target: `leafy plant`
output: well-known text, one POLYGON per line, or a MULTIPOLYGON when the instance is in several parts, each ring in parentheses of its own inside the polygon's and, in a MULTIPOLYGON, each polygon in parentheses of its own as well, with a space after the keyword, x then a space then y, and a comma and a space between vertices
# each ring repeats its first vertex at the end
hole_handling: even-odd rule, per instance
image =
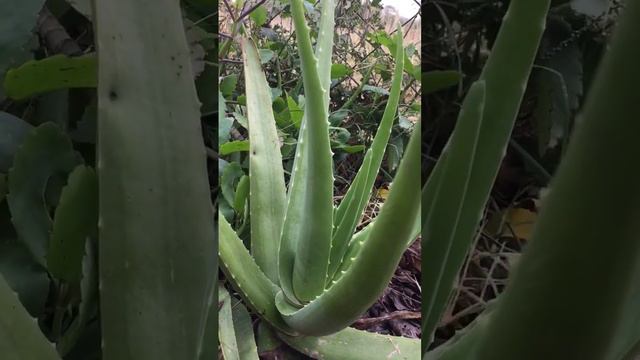
POLYGON ((416 126, 398 171, 387 201, 373 224, 354 234, 359 219, 367 202, 383 156, 397 110, 403 73, 403 52, 401 28, 395 36, 396 63, 393 83, 383 117, 373 142, 351 187, 339 205, 333 206, 332 154, 329 141, 328 110, 333 34, 334 0, 323 0, 315 53, 311 44, 302 1, 292 0, 291 7, 300 55, 306 102, 288 192, 285 185, 278 135, 271 105, 271 93, 260 65, 259 53, 249 39, 242 39, 249 135, 249 208, 251 219, 250 253, 224 216, 219 216, 220 260, 227 278, 250 307, 277 332, 279 338, 311 357, 362 359, 391 358, 410 359, 419 356, 419 341, 373 334, 346 328, 376 300, 389 281, 404 251, 419 232, 419 202, 420 180, 417 176, 420 162, 420 124, 416 126))
MULTIPOLYGON (((637 281, 640 252, 638 248, 638 224, 640 191, 638 171, 629 169, 627 155, 640 156, 640 149, 633 138, 638 131, 637 97, 633 91, 640 78, 640 72, 635 64, 640 58, 640 53, 631 45, 640 41, 640 3, 630 2, 626 8, 609 51, 602 64, 582 113, 582 118, 545 200, 529 246, 520 260, 505 292, 469 327, 432 351, 423 350, 423 359, 627 359, 637 355, 639 306, 637 281)), ((423 190, 423 202, 427 209, 423 219, 425 263, 434 264, 425 273, 423 288, 428 297, 424 303, 424 336, 431 336, 440 317, 474 234, 478 218, 485 203, 509 134, 498 129, 509 130, 513 123, 542 31, 542 24, 550 2, 512 1, 486 66, 479 80, 471 88, 463 105, 454 133, 423 190)))

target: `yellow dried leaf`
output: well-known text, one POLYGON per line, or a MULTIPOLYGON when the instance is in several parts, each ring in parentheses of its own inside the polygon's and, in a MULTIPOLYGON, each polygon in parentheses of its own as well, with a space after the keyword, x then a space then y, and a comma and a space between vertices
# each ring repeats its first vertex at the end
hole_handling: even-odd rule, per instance
POLYGON ((524 208, 511 208, 503 212, 497 214, 490 219, 484 231, 486 231, 494 236, 503 237, 516 237, 520 239, 527 240, 531 238, 535 222, 537 218, 537 213, 536 213, 524 208))
POLYGON ((377 190, 376 197, 380 199, 385 200, 387 199, 389 193, 389 189, 383 188, 381 188, 377 190))

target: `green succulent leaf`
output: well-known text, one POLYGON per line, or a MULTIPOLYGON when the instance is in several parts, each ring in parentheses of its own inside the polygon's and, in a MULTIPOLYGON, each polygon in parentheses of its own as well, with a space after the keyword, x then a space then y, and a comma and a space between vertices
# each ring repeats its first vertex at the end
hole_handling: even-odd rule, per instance
POLYGON ((300 309, 288 304, 281 292, 276 299, 276 304, 286 323, 301 333, 309 335, 321 336, 337 332, 352 323, 375 301, 387 285, 394 272, 411 236, 414 235, 416 220, 419 216, 420 203, 414 200, 420 197, 420 177, 416 175, 420 172, 420 124, 418 123, 411 138, 388 197, 357 257, 343 275, 317 298, 300 309))
POLYGON ((251 234, 251 251, 258 265, 273 283, 278 284, 279 280, 277 262, 280 239, 286 206, 286 191, 282 167, 282 158, 279 144, 279 140, 272 109, 272 103, 268 85, 260 64, 258 53, 254 45, 250 40, 242 38, 242 46, 245 72, 250 143, 249 166, 250 185, 251 191, 250 198, 251 234))
POLYGON ((72 171, 69 177, 67 186, 63 189, 58 207, 55 214, 51 239, 47 255, 47 268, 54 277, 69 283, 78 283, 82 276, 82 261, 85 249, 85 241, 90 235, 96 235, 98 215, 98 188, 97 177, 93 169, 80 165, 72 171))
POLYGON ((198 359, 209 308, 211 288, 215 286, 217 263, 214 215, 206 166, 206 154, 202 136, 200 107, 191 70, 190 51, 184 31, 180 3, 172 0, 140 1, 113 0, 95 2, 94 21, 98 54, 98 121, 97 166, 99 181, 99 239, 100 307, 102 335, 102 355, 104 359, 198 359))
POLYGON ((16 100, 24 99, 38 94, 66 88, 89 88, 96 87, 97 83, 97 58, 94 53, 78 57, 68 57, 64 55, 57 55, 40 60, 33 60, 26 63, 17 68, 9 70, 4 80, 4 88, 7 95, 16 100))
POLYGON ((235 197, 233 203, 234 208, 238 214, 242 213, 249 195, 250 185, 249 176, 243 175, 240 179, 236 188, 235 197))
MULTIPOLYGON (((457 223, 455 237, 452 241, 453 244, 467 244, 475 233, 481 216, 507 145, 522 99, 544 28, 545 19, 550 4, 549 0, 533 2, 521 0, 511 2, 506 16, 505 16, 490 56, 479 79, 485 83, 485 99, 481 126, 478 141, 482 145, 475 155, 467 188, 474 190, 468 192, 457 223)), ((446 162, 439 161, 430 176, 434 178, 433 182, 442 175, 446 162)), ((423 194, 423 198, 432 199, 436 187, 430 185, 423 194)), ((427 340, 422 350, 426 350, 427 340)), ((438 181, 445 182, 444 177, 438 181)), ((426 246, 422 247, 428 253, 426 246)))
POLYGON ((483 121, 482 115, 485 101, 485 85, 482 80, 473 84, 463 104, 455 130, 447 146, 447 160, 442 163, 443 169, 437 183, 428 182, 426 186, 435 188, 425 204, 431 211, 427 210, 423 233, 425 263, 430 264, 423 273, 422 286, 428 296, 423 302, 423 334, 428 337, 432 336, 448 301, 457 276, 472 242, 472 237, 461 238, 456 236, 457 225, 460 220, 461 211, 464 205, 474 160, 478 145, 479 132, 483 121))
MULTIPOLYGON (((311 183, 307 183, 307 175, 310 159, 309 136, 306 124, 307 120, 306 111, 292 112, 292 121, 296 127, 300 129, 288 192, 287 203, 287 210, 281 239, 278 264, 280 280, 280 284, 284 293, 289 300, 296 303, 300 302, 293 290, 293 272, 299 237, 302 226, 304 213, 300 212, 307 206, 307 187, 311 183)), ((319 59, 318 74, 324 87, 328 89, 331 82, 330 73, 331 59, 333 47, 333 32, 326 30, 334 27, 334 13, 335 5, 334 0, 325 0, 322 5, 321 23, 325 30, 319 32, 318 40, 316 44, 315 55, 319 59)), ((324 94, 325 108, 328 108, 329 91, 324 94)), ((291 112, 293 101, 288 97, 287 101, 291 112)), ((293 110, 301 110, 298 105, 293 110)), ((299 96, 299 103, 303 102, 299 96)))
POLYGON ((434 71, 430 71, 422 73, 422 79, 423 93, 428 94, 436 92, 450 87, 455 85, 459 83, 462 77, 460 73, 456 71, 452 70, 438 70, 434 71))
POLYGON ((231 141, 220 145, 219 150, 221 155, 228 155, 237 152, 250 151, 250 140, 234 140, 236 141, 231 141))
POLYGON ((245 307, 240 303, 234 300, 223 286, 219 286, 220 291, 219 300, 221 304, 220 313, 219 317, 220 321, 219 331, 220 347, 225 360, 258 360, 258 355, 252 327, 251 319, 245 307))
POLYGON ((348 244, 366 205, 369 200, 372 188, 381 165, 390 136, 394 121, 396 117, 402 84, 403 62, 401 54, 403 50, 402 43, 402 30, 399 25, 395 39, 396 59, 400 59, 396 63, 391 91, 384 113, 371 147, 367 152, 363 165, 359 170, 354 181, 357 186, 350 187, 338 208, 335 217, 336 228, 333 235, 328 279, 332 279, 344 256, 348 244))
POLYGON ((219 255, 221 262, 221 266, 228 279, 246 302, 249 307, 251 308, 274 327, 282 331, 295 334, 295 332, 284 323, 275 305, 275 299, 276 295, 280 289, 274 283, 269 280, 253 259, 241 240, 224 217, 219 217, 218 221, 220 242, 219 245, 219 255))
POLYGON ((347 328, 334 334, 321 337, 300 336, 296 337, 278 334, 279 337, 292 347, 308 356, 319 359, 340 359, 359 360, 382 359, 414 360, 420 358, 420 340, 372 333, 351 328, 347 328))
POLYGON ((629 168, 627 159, 640 156, 640 145, 636 136, 640 131, 638 97, 633 91, 640 80, 640 69, 636 65, 640 58, 640 50, 636 45, 640 40, 640 2, 629 2, 620 18, 609 49, 604 58, 582 112, 582 117, 554 179, 537 221, 531 241, 515 270, 478 348, 478 359, 538 359, 542 357, 553 359, 621 359, 640 338, 636 324, 640 311, 638 307, 638 272, 640 268, 640 186, 640 170, 629 168), (526 302, 528 311, 522 311, 522 305, 526 302), (530 347, 533 340, 538 346, 530 347))
POLYGON ((58 353, 65 357, 78 344, 90 320, 97 314, 98 308, 98 270, 97 255, 96 251, 97 247, 97 242, 92 238, 85 242, 85 254, 82 263, 82 278, 80 282, 81 301, 80 301, 78 314, 61 338, 57 343, 58 353))
POLYGON ((303 5, 300 0, 293 0, 291 4, 300 55, 305 92, 305 113, 300 133, 288 198, 288 203, 281 242, 279 271, 282 286, 286 296, 293 302, 303 302, 310 301, 323 291, 327 273, 332 228, 333 198, 332 154, 330 147, 327 110, 328 106, 331 63, 330 58, 333 45, 333 28, 335 3, 331 0, 325 0, 321 3, 322 11, 317 48, 314 56, 309 35, 309 29, 305 21, 303 5), (311 218, 315 221, 302 221, 307 219, 311 218))
POLYGON ((48 183, 55 174, 69 174, 77 165, 82 163, 82 159, 73 149, 71 142, 65 133, 61 131, 57 125, 50 123, 46 123, 32 130, 15 156, 14 164, 9 173, 9 192, 7 199, 12 217, 12 221, 19 236, 39 264, 46 265, 45 257, 49 242, 50 232, 53 224, 43 197, 48 183))

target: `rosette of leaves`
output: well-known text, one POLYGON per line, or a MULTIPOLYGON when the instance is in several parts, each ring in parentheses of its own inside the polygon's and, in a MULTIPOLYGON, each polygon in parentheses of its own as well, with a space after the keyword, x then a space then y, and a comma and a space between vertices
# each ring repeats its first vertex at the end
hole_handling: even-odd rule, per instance
POLYGON ((306 100, 291 179, 286 189, 281 155, 269 88, 260 64, 258 51, 249 39, 242 39, 250 145, 249 154, 249 208, 251 220, 250 251, 246 248, 236 232, 223 216, 219 217, 220 261, 229 281, 251 309, 275 330, 279 337, 292 347, 314 358, 341 359, 414 359, 420 355, 419 340, 374 334, 347 328, 379 298, 391 278, 404 251, 419 233, 420 193, 420 123, 416 126, 386 201, 380 213, 372 224, 357 232, 356 228, 368 200, 387 145, 397 110, 402 85, 403 51, 401 29, 395 35, 396 63, 393 82, 385 112, 371 147, 366 153, 361 167, 348 191, 339 205, 333 205, 333 186, 332 155, 329 136, 328 107, 335 4, 333 0, 323 0, 315 52, 312 47, 302 1, 292 0, 291 7, 300 57, 306 100))

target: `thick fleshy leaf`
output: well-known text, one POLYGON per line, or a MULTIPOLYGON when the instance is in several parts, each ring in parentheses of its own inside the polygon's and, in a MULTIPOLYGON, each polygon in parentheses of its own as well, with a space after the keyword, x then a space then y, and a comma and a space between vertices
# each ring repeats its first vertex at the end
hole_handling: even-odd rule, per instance
POLYGON ((68 57, 64 55, 57 55, 40 60, 33 60, 26 63, 17 68, 8 71, 4 80, 4 87, 6 95, 14 99, 19 100, 24 99, 42 93, 61 89, 72 88, 89 88, 96 87, 97 83, 97 59, 94 53, 78 57, 68 57))
POLYGON ((196 359, 207 319, 211 289, 215 284, 217 265, 214 215, 206 166, 206 153, 202 136, 200 107, 192 75, 190 52, 184 31, 180 3, 172 0, 112 0, 95 2, 94 22, 98 55, 98 119, 97 168, 99 179, 99 231, 100 305, 102 333, 102 353, 104 359, 196 359))
POLYGON ((438 70, 434 71, 422 72, 422 79, 423 93, 428 94, 442 90, 455 85, 459 83, 462 77, 460 73, 456 71, 452 70, 438 70))
POLYGON ((566 154, 551 185, 551 193, 546 197, 529 246, 521 258, 483 337, 478 353, 478 359, 565 359, 570 358, 590 360, 619 359, 636 343, 640 334, 637 327, 628 326, 638 319, 637 281, 640 264, 640 172, 636 167, 630 168, 628 159, 640 157, 640 143, 636 140, 640 130, 638 98, 635 90, 640 79, 640 69, 636 65, 640 59, 640 49, 636 46, 640 41, 640 2, 629 2, 620 18, 609 49, 603 60, 566 154))
POLYGON ((78 283, 82 276, 82 261, 85 249, 85 240, 90 236, 97 233, 98 206, 98 188, 97 177, 94 170, 81 164, 73 170, 69 176, 68 184, 62 191, 60 201, 55 214, 51 239, 47 255, 47 268, 54 277, 69 283, 78 283))
POLYGON ((220 342, 220 347, 225 360, 258 360, 258 355, 251 320, 245 307, 239 301, 234 299, 223 286, 219 286, 220 292, 219 302, 221 305, 219 318, 220 318, 219 334, 220 342))
POLYGON ((429 265, 423 270, 422 287, 427 295, 422 304, 423 314, 423 333, 427 338, 431 337, 446 306, 457 275, 465 259, 472 242, 472 237, 462 238, 456 237, 457 226, 465 200, 478 143, 479 132, 482 124, 482 116, 485 99, 485 89, 483 80, 473 84, 466 98, 459 116, 457 125, 445 151, 448 153, 439 181, 435 184, 428 181, 426 187, 437 186, 433 193, 433 197, 426 206, 434 210, 427 212, 423 232, 424 262, 429 265))
POLYGON ((261 67, 258 54, 255 47, 248 39, 244 38, 242 44, 245 74, 250 143, 249 166, 250 189, 251 237, 251 251, 257 263, 271 281, 278 285, 278 269, 277 262, 280 239, 285 211, 286 191, 282 167, 282 158, 280 150, 279 141, 272 109, 272 102, 269 87, 261 67))
POLYGON ((420 125, 418 122, 411 138, 388 197, 357 257, 338 281, 334 283, 316 299, 299 309, 288 304, 280 293, 275 301, 286 323, 303 334, 321 336, 336 332, 346 327, 354 321, 377 299, 389 282, 407 245, 409 237, 413 235, 417 217, 419 217, 420 202, 416 200, 420 195, 420 125))
POLYGON ((300 352, 317 359, 339 359, 360 360, 383 359, 415 360, 420 358, 420 340, 401 337, 377 334, 351 328, 347 328, 334 334, 321 337, 309 337, 305 336, 295 337, 279 334, 280 338, 300 352))
MULTIPOLYGON (((300 57, 305 93, 305 115, 300 136, 306 147, 307 155, 297 151, 296 157, 303 156, 301 160, 297 160, 294 165, 294 174, 299 171, 295 167, 305 167, 298 177, 294 177, 290 192, 282 237, 281 264, 280 273, 291 273, 291 284, 295 296, 291 301, 299 300, 303 302, 310 301, 324 290, 331 245, 333 202, 332 154, 329 140, 327 106, 328 92, 323 89, 330 75, 330 61, 320 54, 321 46, 317 50, 323 61, 318 62, 318 58, 314 55, 309 35, 309 29, 305 21, 302 0, 292 0, 291 5, 300 57), (308 221, 300 221, 301 215, 308 221)), ((331 31, 332 19, 323 21, 319 33, 331 31)), ((328 11, 333 11, 332 1, 323 1, 323 7, 328 11)), ((282 286, 287 289, 288 284, 282 286)))
POLYGON ((61 338, 57 343, 58 353, 65 357, 77 345, 84 333, 90 320, 98 313, 98 283, 97 242, 95 238, 90 238, 85 243, 85 254, 82 264, 82 278, 80 282, 80 292, 81 297, 77 316, 66 330, 61 338))
POLYGON ((337 210, 334 221, 336 228, 333 235, 328 279, 332 279, 346 252, 347 245, 360 219, 368 201, 390 137, 393 124, 397 114, 397 110, 401 92, 403 67, 402 29, 399 25, 395 38, 396 57, 397 61, 394 72, 391 91, 383 116, 374 138, 373 143, 367 154, 368 160, 366 158, 356 176, 354 183, 359 185, 350 187, 337 210))
MULTIPOLYGON (((508 142, 520 105, 544 28, 546 15, 550 4, 549 0, 534 1, 518 0, 510 3, 508 12, 505 16, 490 56, 480 77, 485 83, 485 91, 486 95, 479 137, 479 150, 475 155, 468 186, 469 190, 460 214, 453 243, 464 243, 474 236, 487 201, 502 158, 505 153, 508 142)), ((446 167, 439 162, 430 177, 439 177, 446 167)), ((428 345, 428 341, 424 341, 424 349, 428 345)), ((426 188, 427 192, 435 189, 426 188)))
MULTIPOLYGON (((300 129, 288 192, 286 216, 284 221, 279 258, 279 270, 281 287, 289 301, 296 303, 300 302, 293 290, 293 274, 296 254, 301 231, 304 231, 305 208, 310 205, 308 195, 308 186, 313 185, 313 180, 309 181, 308 174, 313 149, 309 145, 309 131, 307 123, 307 107, 302 114, 292 112, 292 120, 300 129), (296 121, 297 117, 301 119, 299 125, 296 121)), ((333 47, 333 31, 335 4, 334 0, 322 0, 321 28, 315 50, 315 55, 318 59, 318 74, 323 90, 329 89, 331 81, 331 59, 333 47)), ((297 105, 288 96, 289 111, 296 111, 297 105)), ((329 106, 329 91, 326 91, 323 97, 325 101, 324 108, 328 110, 329 106)))
POLYGON ((275 298, 279 288, 269 280, 258 266, 245 247, 241 240, 223 216, 218 218, 220 244, 219 242, 219 255, 221 262, 221 267, 227 276, 226 277, 246 302, 248 306, 275 327, 283 331, 290 333, 296 333, 284 323, 275 305, 275 298))
POLYGON ((82 160, 79 155, 73 149, 70 139, 55 124, 47 123, 33 129, 16 154, 13 165, 9 173, 9 192, 7 199, 11 213, 12 221, 19 236, 39 264, 45 265, 45 256, 48 245, 52 223, 43 196, 47 184, 55 174, 69 174, 82 160))

